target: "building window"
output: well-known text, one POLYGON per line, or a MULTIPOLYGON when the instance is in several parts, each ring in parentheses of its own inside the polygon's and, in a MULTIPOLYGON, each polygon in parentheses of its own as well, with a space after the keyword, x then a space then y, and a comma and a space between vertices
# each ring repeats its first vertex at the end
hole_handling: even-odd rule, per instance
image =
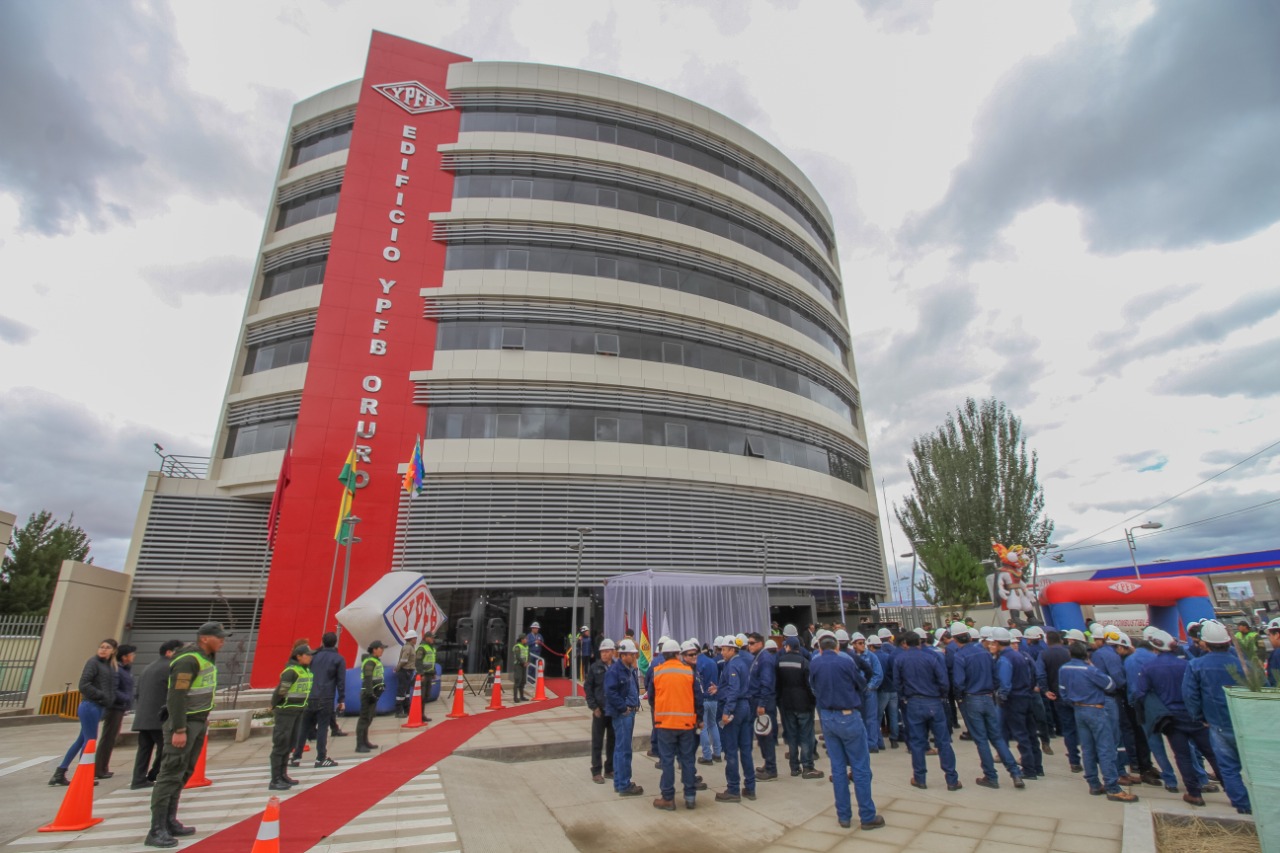
POLYGON ((532 180, 518 179, 512 180, 511 191, 511 197, 529 199, 533 198, 533 184, 532 180))
POLYGON ((279 205, 279 213, 276 231, 319 217, 336 213, 338 202, 340 187, 332 187, 301 196, 279 205))
POLYGON ((597 141, 612 144, 617 144, 617 129, 615 126, 599 125, 595 128, 597 141))
POLYGON ((318 285, 323 282, 327 260, 327 256, 318 259, 299 262, 267 273, 264 277, 261 298, 265 299, 308 286, 318 285))
POLYGON ((520 414, 498 414, 496 425, 496 438, 520 438, 520 422, 521 418, 520 414))
POLYGON ((744 358, 739 360, 739 373, 743 378, 754 381, 757 377, 757 366, 754 360, 744 358))
POLYGON ((673 423, 664 423, 664 436, 666 446, 673 447, 688 448, 687 431, 687 426, 683 424, 673 423))
POLYGON ((595 417, 595 440, 606 442, 619 442, 619 422, 617 418, 605 417, 595 417))
POLYGON ((283 339, 249 347, 245 365, 244 375, 248 375, 276 368, 308 362, 309 351, 312 340, 312 334, 308 332, 305 336, 283 339))
POLYGON ((615 279, 617 278, 617 259, 596 257, 596 277, 615 279))
POLYGON ((290 165, 293 167, 333 152, 349 148, 353 127, 350 122, 330 129, 309 135, 294 143, 290 165))
POLYGON ((598 188, 597 193, 596 205, 602 207, 613 208, 617 208, 618 204, 618 195, 617 191, 612 189, 598 188))
POLYGON ((677 221, 677 206, 674 202, 662 200, 658 200, 656 210, 658 218, 666 219, 672 221, 677 221))
POLYGON ((233 427, 229 430, 225 458, 229 458, 284 449, 292 437, 296 422, 296 417, 284 420, 275 421, 243 426, 233 427))
POLYGON ((502 348, 510 350, 523 350, 525 346, 525 328, 520 328, 504 327, 502 330, 502 348))
POLYGON ((595 340, 596 354, 615 356, 619 355, 619 337, 617 334, 601 333, 596 333, 595 340))
POLYGON ((675 364, 684 364, 684 347, 681 343, 668 342, 664 341, 662 344, 662 355, 664 363, 675 364))
POLYGON ((744 451, 746 455, 758 458, 765 458, 765 443, 762 436, 748 434, 746 438, 744 451))
POLYGON ((508 249, 506 253, 507 270, 527 270, 529 266, 529 252, 525 250, 508 249))

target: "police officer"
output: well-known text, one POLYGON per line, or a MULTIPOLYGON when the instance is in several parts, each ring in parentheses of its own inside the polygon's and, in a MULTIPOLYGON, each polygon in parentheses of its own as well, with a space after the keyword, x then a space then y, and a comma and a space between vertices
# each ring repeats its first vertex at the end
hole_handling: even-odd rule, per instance
POLYGON ((1060 667, 1058 673, 1058 696, 1073 708, 1076 726, 1082 751, 1083 770, 1091 795, 1107 795, 1108 800, 1122 802, 1135 802, 1139 798, 1121 788, 1118 767, 1114 725, 1106 704, 1107 693, 1115 690, 1114 679, 1092 662, 1083 642, 1072 642, 1069 649, 1071 659, 1060 667))
POLYGON ((948 790, 955 791, 963 787, 959 780, 952 746, 950 729, 943 704, 944 697, 949 696, 950 686, 943 655, 928 649, 921 649, 921 636, 915 632, 907 632, 905 639, 906 649, 895 658, 894 674, 897 691, 906 703, 908 745, 912 755, 913 774, 910 785, 922 789, 926 788, 926 765, 925 754, 928 748, 929 733, 933 734, 948 790))
POLYGON ((375 640, 368 645, 366 655, 361 664, 361 678, 360 711, 356 729, 357 742, 355 752, 360 753, 367 753, 379 747, 369 742, 368 732, 376 712, 377 704, 384 691, 385 671, 380 659, 384 653, 385 645, 380 641, 375 640))
MULTIPOLYGON (((272 695, 272 706, 275 718, 270 758, 271 780, 268 787, 273 791, 288 791, 296 781, 289 778, 287 772, 288 756, 300 737, 306 738, 302 728, 302 719, 310 698, 314 677, 310 668, 313 660, 313 651, 304 645, 293 648, 289 663, 282 672, 279 682, 272 695)), ((327 734, 327 726, 322 726, 320 731, 327 734)))
POLYGON ((996 691, 1010 732, 1018 744, 1021 771, 1024 778, 1036 779, 1044 775, 1042 755, 1031 702, 1036 701, 1034 677, 1030 659, 1012 646, 1011 631, 998 627, 993 633, 993 643, 998 646, 996 661, 996 691))
POLYGON ((526 702, 525 691, 528 678, 527 670, 529 661, 530 652, 526 637, 522 633, 517 639, 512 654, 513 703, 526 702))
POLYGON ((950 630, 960 647, 955 654, 952 672, 953 680, 953 691, 960 700, 960 710, 979 756, 983 776, 976 779, 976 784, 990 788, 999 788, 999 779, 991 752, 993 746, 1009 774, 1015 788, 1025 788, 1022 772, 1001 732, 1000 720, 995 702, 996 680, 996 659, 981 643, 972 642, 968 627, 961 623, 955 623, 950 630))
POLYGON ((1220 778, 1228 798, 1240 814, 1251 814, 1251 802, 1241 775, 1241 764, 1233 725, 1226 703, 1224 688, 1235 686, 1236 679, 1243 669, 1240 659, 1231 646, 1230 636, 1225 626, 1215 620, 1207 620, 1200 625, 1200 640, 1205 648, 1203 654, 1191 661, 1184 677, 1182 689, 1187 710, 1192 721, 1208 723, 1211 742, 1221 773, 1220 778))
POLYGON ((655 808, 671 811, 675 810, 674 765, 678 757, 680 768, 685 809, 694 809, 698 783, 695 770, 697 731, 702 724, 702 696, 695 669, 698 646, 694 640, 681 644, 669 639, 659 648, 667 660, 650 669, 653 674, 653 704, 655 711, 655 742, 659 752, 660 784, 660 797, 652 801, 655 808))
POLYGON ((395 717, 400 718, 406 718, 409 712, 414 680, 414 664, 418 635, 417 630, 410 630, 404 634, 404 644, 401 648, 395 671, 397 680, 397 693, 396 697, 397 707, 395 717))
POLYGON ((618 646, 618 656, 606 673, 605 685, 606 713, 612 718, 615 732, 615 747, 613 763, 615 792, 622 796, 638 796, 643 794, 643 788, 633 782, 631 777, 632 747, 635 715, 640 709, 639 691, 636 676, 636 665, 638 650, 631 640, 623 640, 618 646))
POLYGON ((426 714, 426 704, 430 695, 431 686, 435 678, 436 656, 436 651, 434 647, 434 632, 427 631, 422 634, 421 642, 415 652, 415 673, 421 677, 420 688, 424 723, 431 720, 426 714))
POLYGON ((860 828, 869 830, 884 826, 884 818, 877 813, 871 792, 872 773, 861 709, 866 680, 863 668, 868 666, 855 661, 852 657, 837 652, 838 642, 834 634, 824 630, 817 633, 819 652, 809 660, 809 685, 814 695, 830 760, 834 796, 839 824, 844 828, 851 827, 852 811, 849 790, 849 774, 851 770, 859 810, 860 828))
POLYGON ((726 636, 720 652, 725 663, 714 692, 719 703, 721 735, 725 758, 726 789, 714 795, 717 802, 739 803, 744 795, 752 801, 756 798, 756 778, 752 755, 753 713, 748 699, 750 675, 749 665, 739 649, 746 646, 745 635, 726 636))
POLYGON ((214 706, 217 683, 216 655, 225 642, 226 633, 221 624, 209 621, 198 629, 196 642, 180 650, 170 663, 167 703, 168 716, 162 725, 165 742, 163 758, 151 799, 152 821, 144 845, 169 849, 178 845, 177 837, 192 835, 196 828, 182 825, 176 817, 181 791, 193 772, 203 747, 208 717, 214 706))
POLYGON ((593 783, 603 784, 605 779, 613 777, 613 756, 615 749, 615 735, 612 717, 608 714, 605 690, 605 679, 615 653, 615 645, 612 640, 605 638, 598 646, 598 660, 593 660, 588 668, 584 691, 585 700, 592 712, 591 771, 593 783))

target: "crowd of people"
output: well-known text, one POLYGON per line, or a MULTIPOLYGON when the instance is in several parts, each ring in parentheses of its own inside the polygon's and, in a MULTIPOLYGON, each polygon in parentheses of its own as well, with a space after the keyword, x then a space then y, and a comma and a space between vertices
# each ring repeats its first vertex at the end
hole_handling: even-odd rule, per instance
MULTIPOLYGON (((779 739, 791 777, 817 780, 827 775, 816 766, 821 739, 828 758, 837 816, 842 827, 852 826, 854 799, 862 830, 885 825, 874 804, 871 755, 905 745, 912 759, 911 786, 927 790, 930 759, 936 757, 947 791, 963 789, 951 733, 973 744, 981 770, 974 785, 999 790, 1002 780, 997 761, 1015 790, 1045 775, 1044 763, 1058 737, 1070 772, 1082 774, 1089 794, 1124 804, 1139 800, 1132 788, 1145 784, 1181 792, 1187 804, 1205 806, 1204 795, 1223 792, 1240 814, 1252 813, 1224 689, 1240 682, 1246 657, 1256 653, 1242 630, 1236 637, 1215 619, 1189 624, 1185 642, 1152 625, 1135 638, 1113 625, 1091 624, 1088 631, 1043 626, 978 628, 970 618, 945 627, 896 631, 886 627, 849 634, 842 625, 798 631, 792 624, 764 634, 728 634, 706 644, 660 637, 650 666, 641 671, 640 651, 630 631, 622 641, 600 640, 585 670, 585 696, 592 713, 591 779, 626 798, 645 794, 632 777, 632 744, 636 717, 647 703, 653 731, 648 755, 662 772, 654 808, 673 811, 678 803, 676 772, 685 809, 695 809, 698 792, 709 788, 698 769, 723 763, 725 786, 713 796, 718 804, 756 799, 758 783, 779 779, 779 739)), ((1271 649, 1267 667, 1272 685, 1280 675, 1280 618, 1266 626, 1271 649)))

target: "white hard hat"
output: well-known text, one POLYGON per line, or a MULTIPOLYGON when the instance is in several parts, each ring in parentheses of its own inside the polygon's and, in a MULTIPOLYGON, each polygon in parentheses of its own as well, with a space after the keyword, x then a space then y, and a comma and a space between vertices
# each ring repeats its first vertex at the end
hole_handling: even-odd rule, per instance
POLYGON ((828 638, 836 639, 837 635, 829 630, 825 629, 820 629, 815 635, 814 640, 815 646, 824 638, 828 638))
POLYGON ((1084 632, 1078 629, 1067 629, 1063 634, 1064 640, 1072 641, 1085 642, 1086 638, 1084 632))
POLYGON ((883 640, 892 638, 892 631, 886 627, 881 627, 877 632, 877 636, 883 640))
POLYGON ((849 636, 850 642, 864 641, 868 638, 860 632, 855 632, 849 636))
POLYGON ((670 638, 665 635, 663 635, 658 638, 657 642, 657 646, 660 647, 667 642, 670 638))
POLYGON ((1266 627, 1268 631, 1280 630, 1280 617, 1277 617, 1269 621, 1266 627))
POLYGON ((719 648, 724 645, 724 637, 721 635, 717 635, 712 643, 712 648, 719 648))
POLYGON ((1028 639, 1040 639, 1045 636, 1045 632, 1040 626, 1032 625, 1024 632, 1024 636, 1028 639))
POLYGON ((1175 644, 1174 638, 1169 633, 1157 628, 1146 636, 1148 643, 1154 648, 1161 651, 1167 651, 1173 648, 1175 644))
POLYGON ((590 631, 589 626, 584 625, 580 630, 584 632, 590 631))
POLYGON ((948 633, 946 628, 937 628, 934 633, 934 637, 935 641, 941 641, 948 633))
POLYGON ((778 648, 777 643, 773 639, 765 640, 764 647, 767 650, 775 650, 778 648))
POLYGON ((1115 633, 1122 633, 1117 625, 1111 624, 1107 624, 1104 629, 1104 634, 1115 633))
POLYGON ((1121 632, 1119 640, 1114 644, 1127 648, 1133 648, 1132 641, 1128 634, 1121 632))
POLYGON ((846 643, 849 641, 850 637, 848 633, 845 629, 841 628, 842 629, 837 629, 834 635, 838 642, 842 643, 846 643))
POLYGON ((1185 624, 1188 629, 1193 626, 1197 626, 1202 624, 1206 620, 1196 619, 1185 624))
POLYGON ((1100 637, 1104 634, 1106 630, 1102 624, 1097 622, 1094 622, 1089 625, 1088 630, 1089 634, 1095 637, 1100 637))
MULTIPOLYGON (((691 643, 695 648, 700 649, 702 645, 696 637, 689 637, 685 642, 686 644, 691 643)), ((683 649, 684 644, 682 644, 683 649)))
POLYGON ((1012 639, 1020 639, 1024 636, 1022 631, 1016 627, 1008 630, 1012 639))
POLYGON ((629 653, 638 653, 638 650, 634 642, 628 639, 625 639, 618 644, 617 651, 622 654, 629 653))
POLYGON ((980 628, 979 634, 982 639, 990 639, 993 628, 990 626, 984 626, 980 628))
POLYGON ((994 641, 999 642, 1011 642, 1012 638, 1010 631, 1008 629, 1001 627, 993 627, 990 638, 994 641))
POLYGON ((539 622, 535 621, 535 622, 531 623, 530 628, 532 629, 539 628, 541 627, 539 622))
POLYGON ((700 647, 696 639, 690 639, 681 644, 680 649, 681 652, 695 651, 696 652, 700 650, 700 647))
POLYGON ((915 633, 923 640, 928 640, 929 636, 927 632, 922 628, 916 628, 915 633))
POLYGON ((1217 644, 1230 642, 1230 635, 1227 629, 1222 623, 1215 620, 1206 620, 1201 626, 1200 639, 1206 643, 1210 643, 1217 644))
POLYGON ((962 622, 954 622, 950 627, 949 632, 953 637, 970 635, 970 629, 962 622))
POLYGON ((747 646, 748 639, 746 635, 742 633, 738 633, 733 638, 735 645, 740 648, 747 646))
POLYGON ((416 639, 420 636, 416 630, 409 630, 404 635, 405 640, 416 639))
POLYGON ((615 650, 615 644, 611 639, 605 638, 600 643, 598 649, 600 651, 611 650, 615 650))
POLYGON ((874 634, 867 637, 867 642, 869 646, 878 646, 882 645, 882 641, 879 636, 874 634))
POLYGON ((675 641, 668 638, 663 640, 660 646, 659 651, 664 654, 672 654, 680 652, 680 644, 675 641))
POLYGON ((1124 645, 1128 638, 1126 634, 1113 626, 1109 626, 1104 636, 1107 643, 1114 645, 1124 645))
POLYGON ((798 637, 798 631, 795 625, 791 624, 786 624, 783 629, 783 637, 798 637))
POLYGON ((773 731, 772 720, 768 714, 755 716, 754 727, 754 731, 757 736, 764 737, 768 736, 773 731))
POLYGON ((1144 639, 1149 639, 1161 631, 1161 629, 1154 625, 1148 625, 1143 629, 1142 634, 1144 639))

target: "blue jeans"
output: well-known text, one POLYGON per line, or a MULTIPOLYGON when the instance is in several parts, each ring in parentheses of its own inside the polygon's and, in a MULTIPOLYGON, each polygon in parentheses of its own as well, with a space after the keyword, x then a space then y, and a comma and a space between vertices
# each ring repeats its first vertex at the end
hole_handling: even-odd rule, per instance
POLYGON ((878 690, 871 690, 861 698, 863 699, 861 710, 867 738, 868 749, 878 750, 884 746, 881 735, 878 715, 879 705, 878 690))
MULTIPOLYGON (((1114 747, 1117 751, 1117 770, 1120 775, 1126 775, 1130 766, 1137 758, 1125 749, 1125 743, 1121 720, 1122 714, 1118 699, 1112 696, 1106 696, 1104 702, 1106 713, 1112 729, 1114 747)), ((1136 763, 1132 768, 1137 771, 1136 763)))
MULTIPOLYGON (((738 794, 743 790, 754 792, 756 784, 755 769, 752 755, 753 727, 753 718, 746 713, 736 713, 728 724, 724 726, 721 733, 725 760, 726 791, 731 794, 738 794)), ((740 704, 740 708, 746 707, 740 704)))
POLYGON ((856 709, 849 713, 825 710, 819 712, 827 749, 831 762, 831 770, 837 816, 841 821, 850 821, 853 816, 846 768, 852 771, 855 792, 858 803, 860 823, 873 821, 877 814, 871 791, 872 774, 865 729, 860 711, 856 709))
POLYGON ((718 723, 719 717, 717 700, 706 700, 703 706, 703 718, 706 723, 700 736, 702 756, 705 760, 710 760, 716 756, 720 756, 722 751, 721 736, 721 731, 718 723))
POLYGON ((1234 730, 1210 725, 1210 739, 1213 751, 1216 756, 1223 787, 1232 805, 1239 810, 1252 811, 1248 792, 1244 785, 1241 774, 1242 770, 1234 730))
POLYGON ((1044 776, 1041 748, 1035 722, 1032 703, 1040 700, 1033 694, 1013 694, 1008 697, 1003 706, 1011 732, 1018 745, 1020 762, 1024 775, 1044 776))
POLYGON ((1176 721, 1166 729, 1165 733, 1174 752, 1177 765, 1189 795, 1200 796, 1207 776, 1192 753, 1193 745, 1198 746, 1201 752, 1208 757, 1219 778, 1222 778, 1222 772, 1212 747, 1210 730, 1200 723, 1191 722, 1188 718, 1176 721))
POLYGON ((80 726, 80 733, 67 752, 63 760, 59 765, 60 769, 67 770, 89 741, 96 741, 98 737, 98 729, 104 709, 99 705, 88 700, 82 700, 78 708, 78 715, 80 726))
POLYGON ((1020 778, 1021 771, 1007 743, 1001 735, 996 707, 992 696, 970 694, 965 696, 961 706, 961 711, 979 756, 984 777, 995 782, 998 778, 990 748, 993 745, 1002 763, 1013 778, 1020 778))
POLYGON ((781 713, 782 722, 785 738, 790 747, 791 756, 789 762, 792 771, 809 770, 814 769, 815 752, 814 723, 814 711, 792 711, 783 709, 781 713))
MULTIPOLYGON (((877 728, 879 719, 888 713, 887 722, 891 740, 898 741, 900 736, 899 719, 898 696, 896 692, 887 691, 882 688, 878 694, 878 705, 877 728)), ((884 748, 883 739, 879 741, 880 748, 884 748)))
POLYGON ((632 745, 635 719, 634 711, 612 717, 615 734, 615 745, 613 761, 614 776, 613 781, 616 792, 621 792, 629 788, 632 783, 632 745))
POLYGON ((1098 708, 1075 706, 1074 711, 1077 730, 1083 754, 1084 776, 1091 789, 1102 787, 1109 793, 1119 793, 1123 791, 1118 782, 1117 752, 1114 728, 1116 721, 1107 708, 1098 708))
POLYGON ((951 742, 950 728, 942 700, 938 698, 912 697, 907 700, 907 725, 908 743, 912 757, 913 774, 917 781, 924 785, 927 770, 925 758, 931 731, 937 747, 944 776, 948 784, 956 784, 959 780, 956 769, 955 756, 951 742))
POLYGON ((661 768, 660 783, 660 792, 663 799, 672 801, 675 795, 674 782, 674 768, 677 757, 680 766, 683 795, 686 800, 693 800, 696 794, 695 763, 697 736, 693 729, 681 730, 659 728, 654 731, 654 740, 658 751, 661 768))
POLYGON ((1073 707, 1061 698, 1053 701, 1053 708, 1061 727, 1069 764, 1073 766, 1080 766, 1081 762, 1078 731, 1073 707))

